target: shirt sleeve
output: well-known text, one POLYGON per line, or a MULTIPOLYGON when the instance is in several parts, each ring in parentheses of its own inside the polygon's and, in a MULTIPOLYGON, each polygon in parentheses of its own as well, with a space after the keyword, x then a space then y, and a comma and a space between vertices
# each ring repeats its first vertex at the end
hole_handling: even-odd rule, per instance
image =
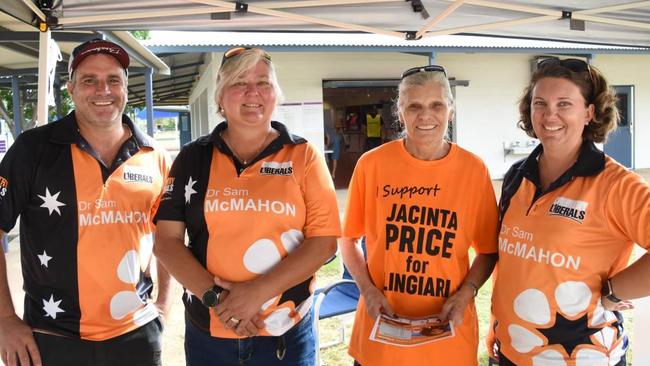
POLYGON ((164 195, 167 184, 167 180, 169 173, 171 162, 171 156, 166 150, 162 150, 157 152, 159 155, 159 169, 162 176, 163 182, 162 188, 158 195, 157 199, 152 206, 151 212, 153 218, 157 212, 163 195, 164 195))
POLYGON ((333 183, 323 156, 316 151, 311 145, 307 145, 307 149, 306 164, 303 188, 306 210, 307 212, 305 226, 303 230, 306 238, 318 236, 340 236, 340 222, 336 194, 333 183))
POLYGON ((357 238, 365 235, 365 220, 366 176, 365 172, 366 165, 363 155, 358 162, 354 170, 349 186, 343 226, 343 237, 357 238))
POLYGON ((162 194, 159 201, 159 205, 154 220, 156 224, 158 220, 181 221, 185 221, 186 214, 185 209, 186 208, 183 182, 187 181, 187 173, 185 169, 188 165, 189 154, 189 149, 183 148, 172 164, 164 184, 162 194))
POLYGON ((497 253, 497 245, 499 225, 497 204, 491 180, 487 169, 483 163, 481 166, 483 173, 475 193, 478 197, 475 215, 476 219, 475 224, 472 245, 477 252, 482 254, 497 253))
POLYGON ((22 213, 26 206, 30 196, 32 179, 30 178, 33 166, 33 157, 31 152, 27 148, 23 135, 20 135, 8 151, 0 164, 0 229, 5 232, 9 232, 14 226, 18 216, 22 213))
POLYGON ((628 240, 632 241, 647 249, 650 249, 650 205, 650 186, 640 176, 633 172, 625 171, 621 176, 617 177, 608 193, 606 208, 607 222, 611 230, 621 235, 628 240))

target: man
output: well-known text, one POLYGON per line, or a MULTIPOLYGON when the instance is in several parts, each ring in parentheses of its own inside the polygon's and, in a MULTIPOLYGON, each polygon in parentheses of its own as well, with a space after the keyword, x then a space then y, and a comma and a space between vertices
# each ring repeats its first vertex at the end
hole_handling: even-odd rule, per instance
POLYGON ((9 231, 20 214, 20 245, 25 294, 25 307, 23 321, 15 314, 8 288, 4 255, 0 257, 0 351, 5 365, 37 365, 161 365, 161 352, 159 311, 168 308, 169 275, 158 267, 159 290, 156 305, 148 301, 153 283, 148 275, 153 243, 151 219, 158 203, 169 164, 168 156, 123 113, 127 100, 128 54, 115 43, 94 39, 75 48, 70 60, 68 89, 76 109, 57 122, 25 132, 19 136, 0 165, 0 236, 9 231))
POLYGON ((367 113, 365 121, 363 127, 366 133, 366 138, 364 146, 364 151, 368 151, 372 149, 381 145, 383 138, 383 130, 382 132, 383 120, 381 114, 378 109, 377 105, 373 105, 372 110, 367 113))

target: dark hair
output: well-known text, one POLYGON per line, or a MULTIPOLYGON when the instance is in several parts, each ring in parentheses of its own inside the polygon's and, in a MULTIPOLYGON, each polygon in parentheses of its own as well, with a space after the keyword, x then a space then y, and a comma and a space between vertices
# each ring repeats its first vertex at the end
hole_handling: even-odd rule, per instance
POLYGON ((533 89, 539 80, 549 77, 567 79, 577 86, 585 100, 587 105, 594 104, 594 117, 583 130, 583 138, 598 143, 605 142, 609 133, 615 130, 620 117, 616 103, 617 99, 615 92, 608 84, 602 73, 596 68, 590 65, 587 71, 581 72, 575 72, 558 63, 545 64, 534 72, 528 86, 519 102, 520 118, 517 125, 530 137, 537 138, 533 128, 531 117, 531 105, 533 89))

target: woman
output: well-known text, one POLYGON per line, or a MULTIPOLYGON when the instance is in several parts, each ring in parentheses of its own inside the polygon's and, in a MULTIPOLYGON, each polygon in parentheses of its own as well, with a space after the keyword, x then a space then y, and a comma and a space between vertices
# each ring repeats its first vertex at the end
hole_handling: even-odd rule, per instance
POLYGON ((280 92, 270 55, 259 49, 236 48, 225 53, 217 78, 215 98, 219 111, 226 119, 209 134, 185 146, 173 164, 165 195, 156 216, 157 224, 155 253, 169 271, 187 289, 183 299, 186 309, 186 335, 185 342, 187 365, 238 365, 245 360, 247 365, 313 365, 315 356, 314 341, 310 314, 314 273, 336 250, 336 238, 340 232, 335 193, 324 159, 314 148, 301 137, 289 134, 285 126, 270 119, 280 92), (186 228, 189 236, 189 247, 183 246, 186 228))
POLYGON ((479 158, 445 139, 448 124, 453 116, 453 99, 444 68, 432 65, 406 70, 398 88, 397 116, 405 126, 405 136, 362 155, 355 169, 350 185, 340 248, 346 265, 358 284, 362 297, 357 311, 349 352, 357 363, 365 366, 402 365, 477 365, 478 328, 473 298, 492 270, 496 261, 497 213, 496 201, 487 168, 479 158), (411 348, 369 340, 374 322, 380 314, 412 318, 439 316, 443 321, 452 320, 455 328, 455 336, 411 348), (366 236, 367 264, 356 242, 360 236, 366 236), (471 246, 479 253, 470 270, 468 253, 471 246))
POLYGON ((595 143, 602 143, 617 124, 618 114, 615 94, 599 70, 578 59, 546 59, 539 64, 520 102, 520 126, 528 135, 539 139, 541 143, 528 158, 515 164, 505 176, 500 205, 502 224, 499 239, 500 254, 499 269, 493 296, 493 309, 496 320, 496 334, 500 365, 625 365, 625 354, 628 343, 622 327, 622 318, 617 311, 631 307, 627 300, 650 294, 650 260, 647 254, 632 266, 626 267, 634 242, 646 247, 650 246, 650 188, 640 177, 629 171, 596 148, 595 143))

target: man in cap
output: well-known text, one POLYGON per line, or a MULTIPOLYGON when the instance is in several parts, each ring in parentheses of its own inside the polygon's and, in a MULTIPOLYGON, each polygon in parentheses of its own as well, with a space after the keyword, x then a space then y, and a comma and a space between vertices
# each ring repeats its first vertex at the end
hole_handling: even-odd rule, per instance
POLYGON ((76 109, 60 120, 25 132, 18 137, 0 165, 0 236, 11 230, 20 214, 20 246, 25 295, 23 320, 15 314, 7 282, 5 257, 0 255, 0 353, 6 365, 138 365, 161 365, 160 335, 162 326, 158 316, 168 308, 169 276, 160 266, 158 272, 158 296, 155 304, 150 301, 152 282, 148 274, 153 245, 153 226, 151 219, 158 204, 170 163, 168 156, 150 137, 143 134, 123 112, 127 101, 128 54, 119 45, 103 40, 93 40, 76 47, 70 59, 68 89, 76 109))

